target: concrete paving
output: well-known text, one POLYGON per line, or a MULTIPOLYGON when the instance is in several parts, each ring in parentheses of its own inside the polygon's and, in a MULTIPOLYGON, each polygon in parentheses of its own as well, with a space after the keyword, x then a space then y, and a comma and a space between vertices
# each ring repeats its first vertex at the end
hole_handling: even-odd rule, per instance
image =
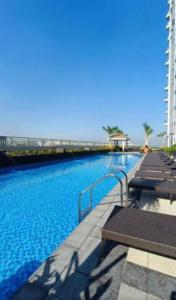
POLYGON ((159 300, 161 299, 145 292, 139 290, 135 288, 130 286, 123 283, 122 283, 120 288, 119 297, 118 295, 118 300, 159 300))

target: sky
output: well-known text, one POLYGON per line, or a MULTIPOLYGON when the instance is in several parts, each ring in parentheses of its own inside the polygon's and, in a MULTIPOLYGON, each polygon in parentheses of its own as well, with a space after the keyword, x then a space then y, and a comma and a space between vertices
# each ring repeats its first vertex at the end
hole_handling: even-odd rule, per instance
POLYGON ((164 87, 166 82, 165 53, 167 46, 167 33, 165 29, 166 24, 167 0, 72 0, 0 0, 0 135, 40 137, 102 141, 106 140, 106 135, 101 126, 118 126, 127 133, 134 143, 141 144, 144 140, 144 136, 142 124, 147 121, 154 131, 151 143, 156 145, 160 140, 156 137, 159 132, 163 131, 164 115, 165 108, 163 100, 165 96, 164 87))

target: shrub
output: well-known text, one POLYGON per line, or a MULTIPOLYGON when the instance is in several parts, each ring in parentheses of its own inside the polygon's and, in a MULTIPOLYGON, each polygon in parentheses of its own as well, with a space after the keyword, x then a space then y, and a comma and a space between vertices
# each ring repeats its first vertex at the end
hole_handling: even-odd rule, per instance
POLYGON ((163 147, 162 150, 169 153, 176 152, 176 145, 174 145, 170 147, 163 147))

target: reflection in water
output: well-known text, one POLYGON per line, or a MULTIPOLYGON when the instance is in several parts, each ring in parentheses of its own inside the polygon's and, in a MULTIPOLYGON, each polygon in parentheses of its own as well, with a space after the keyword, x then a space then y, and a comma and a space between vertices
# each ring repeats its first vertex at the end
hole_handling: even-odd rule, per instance
POLYGON ((121 155, 117 154, 119 155, 113 154, 115 155, 111 155, 111 159, 109 161, 109 168, 110 172, 113 172, 117 170, 117 168, 126 169, 129 165, 129 155, 121 155))

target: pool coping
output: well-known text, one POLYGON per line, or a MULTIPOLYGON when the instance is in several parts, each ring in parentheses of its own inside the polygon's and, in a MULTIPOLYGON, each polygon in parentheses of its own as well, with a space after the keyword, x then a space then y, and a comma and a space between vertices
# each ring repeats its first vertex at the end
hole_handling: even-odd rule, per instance
MULTIPOLYGON (((107 220, 115 205, 120 203, 120 184, 118 183, 101 201, 90 213, 74 230, 68 237, 39 267, 28 279, 21 289, 17 291, 17 292, 12 299, 17 300, 41 300, 45 299, 58 300, 70 299, 67 295, 69 289, 66 282, 69 281, 71 274, 75 273, 78 278, 78 280, 83 286, 86 285, 88 279, 91 271, 95 268, 100 259, 101 243, 101 229, 107 220), (63 288, 63 282, 66 289, 63 288)), ((135 165, 128 173, 128 179, 131 179, 136 171, 140 166, 145 156, 144 154, 135 165)), ((70 282, 71 286, 75 283, 70 282)))

